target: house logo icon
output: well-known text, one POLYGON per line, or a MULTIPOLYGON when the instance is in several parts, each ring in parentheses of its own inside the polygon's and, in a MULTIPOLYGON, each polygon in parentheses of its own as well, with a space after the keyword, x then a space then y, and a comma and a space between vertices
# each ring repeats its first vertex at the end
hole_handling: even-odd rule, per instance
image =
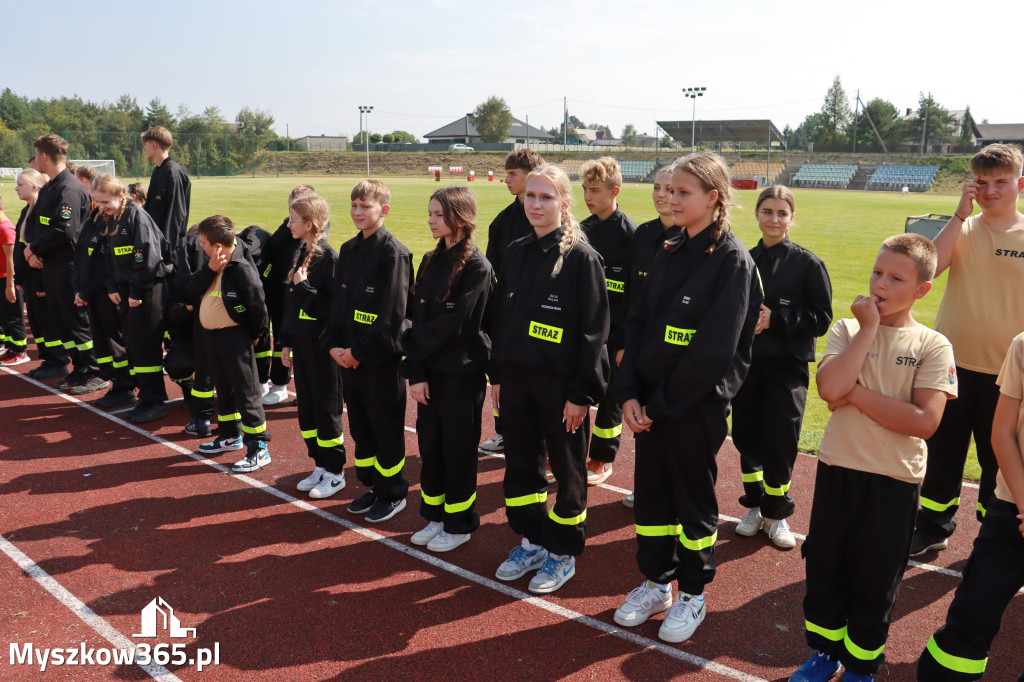
POLYGON ((161 597, 157 597, 144 607, 141 612, 141 633, 133 634, 133 637, 144 638, 156 638, 159 627, 162 622, 162 630, 167 630, 171 638, 185 638, 189 636, 196 637, 196 628, 183 628, 178 618, 174 615, 173 608, 161 597))

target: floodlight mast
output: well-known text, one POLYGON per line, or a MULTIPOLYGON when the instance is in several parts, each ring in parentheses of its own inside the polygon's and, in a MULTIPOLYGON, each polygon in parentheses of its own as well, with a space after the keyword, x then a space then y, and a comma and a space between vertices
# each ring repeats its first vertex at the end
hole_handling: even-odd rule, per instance
POLYGON ((693 100, 692 126, 691 131, 691 147, 693 152, 696 152, 695 141, 695 114, 696 98, 705 95, 706 87, 701 86, 699 87, 691 87, 683 88, 684 96, 693 100))
POLYGON ((367 177, 370 178, 370 165, 369 142, 369 113, 373 110, 373 106, 360 105, 359 109, 361 116, 361 123, 362 121, 362 114, 366 115, 365 135, 363 139, 364 143, 366 146, 367 170, 367 177))

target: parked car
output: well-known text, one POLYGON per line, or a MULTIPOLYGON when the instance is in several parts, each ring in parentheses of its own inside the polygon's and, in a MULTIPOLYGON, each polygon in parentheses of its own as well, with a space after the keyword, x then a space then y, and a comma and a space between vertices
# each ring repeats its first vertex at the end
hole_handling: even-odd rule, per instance
POLYGON ((456 143, 448 146, 448 151, 475 151, 473 147, 467 145, 462 143, 456 143))

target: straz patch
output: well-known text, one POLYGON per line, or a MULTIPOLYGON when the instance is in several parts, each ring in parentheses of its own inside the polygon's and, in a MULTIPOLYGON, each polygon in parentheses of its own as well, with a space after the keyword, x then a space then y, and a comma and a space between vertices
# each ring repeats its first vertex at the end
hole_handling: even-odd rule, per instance
POLYGON ((529 336, 539 339, 554 343, 561 343, 563 333, 563 329, 556 327, 542 324, 537 322, 531 321, 530 323, 529 336))
POLYGON ((120 256, 129 255, 133 253, 134 249, 134 245, 127 245, 125 246, 115 246, 114 251, 115 256, 120 256))
POLYGON ((66 205, 62 205, 59 210, 59 215, 62 220, 70 220, 72 215, 72 211, 71 207, 66 205))
POLYGON ((618 293, 624 293, 625 284, 624 281, 619 281, 606 278, 606 287, 609 292, 618 293))
POLYGON ((670 326, 666 326, 665 336, 664 338, 665 342, 675 345, 684 346, 688 346, 694 335, 696 330, 692 329, 687 329, 677 328, 670 326))
POLYGON ((377 314, 372 313, 368 313, 356 310, 354 312, 354 321, 358 323, 365 324, 370 324, 374 323, 377 318, 377 314))
POLYGON ((316 321, 317 318, 310 316, 307 312, 300 308, 298 314, 298 319, 303 320, 316 321))

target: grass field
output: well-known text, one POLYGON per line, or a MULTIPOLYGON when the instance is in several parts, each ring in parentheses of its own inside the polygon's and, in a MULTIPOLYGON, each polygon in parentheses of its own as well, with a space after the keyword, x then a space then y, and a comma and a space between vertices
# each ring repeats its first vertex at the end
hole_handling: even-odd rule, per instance
MULTIPOLYGON (((829 268, 834 290, 834 316, 851 317, 849 306, 856 294, 866 293, 870 269, 882 239, 903 231, 907 216, 931 213, 951 213, 956 207, 957 197, 916 194, 872 193, 797 189, 796 219, 790 237, 819 255, 829 268)), ((273 232, 287 215, 286 201, 289 190, 298 182, 310 182, 335 210, 330 240, 335 247, 355 234, 347 215, 350 188, 361 178, 335 176, 308 178, 292 176, 275 178, 196 179, 192 184, 191 220, 218 213, 228 215, 239 228, 255 223, 273 232)), ((433 246, 426 223, 428 197, 436 188, 450 183, 446 177, 439 183, 423 178, 387 178, 392 194, 392 209, 385 225, 413 251, 415 262, 433 246)), ((480 220, 476 241, 482 250, 486 247, 488 222, 512 199, 503 183, 487 183, 485 178, 469 185, 476 195, 480 220)), ((735 232, 749 248, 760 238, 753 209, 757 191, 736 191, 732 221, 735 232)), ((815 453, 829 415, 825 404, 819 399, 812 380, 801 441, 801 450, 815 453)), ((651 185, 626 184, 619 195, 619 203, 626 214, 639 224, 656 216, 650 197, 651 185)), ((915 318, 931 327, 947 280, 942 276, 928 295, 915 306, 915 318)), ((14 194, 13 182, 7 181, 0 188, 10 219, 15 220, 22 204, 14 194)), ((576 186, 576 218, 587 216, 580 186, 576 186)), ((966 476, 976 480, 980 474, 972 449, 966 476)), ((818 345, 819 356, 825 345, 822 339, 818 345)), ((467 184, 464 177, 453 182, 467 184)))

